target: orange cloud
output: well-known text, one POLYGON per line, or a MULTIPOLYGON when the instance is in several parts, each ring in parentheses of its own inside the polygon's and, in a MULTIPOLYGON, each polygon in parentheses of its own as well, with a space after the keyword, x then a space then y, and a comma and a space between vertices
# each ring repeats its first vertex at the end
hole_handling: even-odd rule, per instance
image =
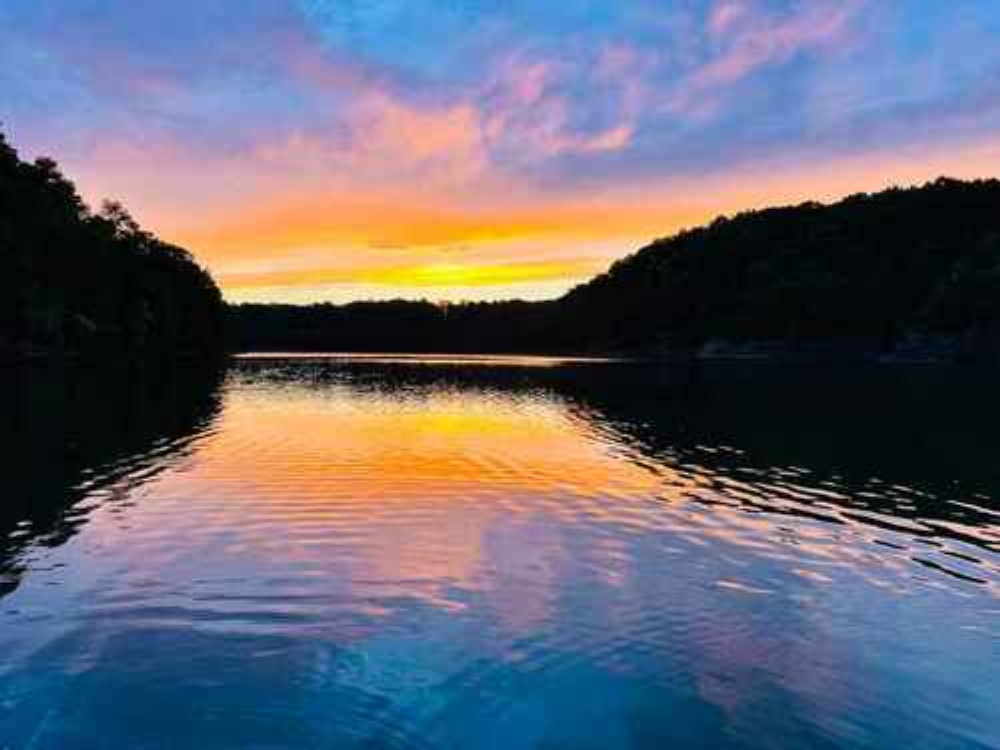
POLYGON ((233 218, 216 217, 184 232, 179 239, 193 247, 201 247, 220 260, 251 256, 258 249, 272 258, 300 248, 349 247, 368 251, 493 245, 556 237, 581 241, 633 236, 650 231, 662 231, 702 217, 703 211, 691 211, 662 194, 646 197, 622 194, 614 198, 605 195, 565 197, 535 193, 522 196, 488 193, 469 199, 419 195, 419 184, 380 194, 357 195, 341 193, 318 196, 308 194, 250 206, 233 218))
POLYGON ((486 264, 461 262, 337 269, 323 268, 269 272, 222 274, 220 278, 223 284, 231 288, 324 286, 338 283, 365 284, 403 288, 450 287, 473 288, 552 280, 583 279, 602 269, 603 262, 593 259, 486 264))

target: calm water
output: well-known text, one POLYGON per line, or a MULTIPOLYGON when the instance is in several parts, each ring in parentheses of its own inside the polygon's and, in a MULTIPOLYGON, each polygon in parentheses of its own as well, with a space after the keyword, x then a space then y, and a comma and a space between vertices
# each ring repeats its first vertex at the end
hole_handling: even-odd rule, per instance
POLYGON ((1000 747, 1000 404, 992 375, 933 369, 790 370, 755 366, 663 367, 542 360, 370 358, 243 359, 224 373, 27 371, 3 379, 4 501, 0 516, 0 748, 651 748, 1000 747))

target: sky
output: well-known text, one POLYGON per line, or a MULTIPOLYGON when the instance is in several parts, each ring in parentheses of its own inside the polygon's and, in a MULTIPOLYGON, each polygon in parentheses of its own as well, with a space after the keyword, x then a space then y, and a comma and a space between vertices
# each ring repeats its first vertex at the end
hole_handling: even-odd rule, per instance
POLYGON ((451 300, 555 297, 655 238, 741 210, 920 183, 941 176, 1000 176, 1000 5, 992 0, 169 0, 0 0, 0 123, 23 157, 53 156, 91 204, 120 199, 147 229, 190 250, 214 274, 228 300, 305 302, 397 298, 451 300))

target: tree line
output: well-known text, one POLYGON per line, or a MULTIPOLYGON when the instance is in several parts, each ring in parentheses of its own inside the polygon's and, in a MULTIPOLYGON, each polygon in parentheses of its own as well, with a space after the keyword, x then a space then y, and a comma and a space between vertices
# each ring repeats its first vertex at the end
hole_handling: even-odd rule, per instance
POLYGON ((210 275, 201 268, 187 251, 167 243, 144 231, 120 204, 108 201, 96 212, 83 202, 74 184, 62 174, 57 164, 47 157, 25 162, 0 132, 0 357, 21 357, 35 354, 112 352, 136 355, 151 353, 192 354, 223 349, 226 313, 222 297, 210 275))

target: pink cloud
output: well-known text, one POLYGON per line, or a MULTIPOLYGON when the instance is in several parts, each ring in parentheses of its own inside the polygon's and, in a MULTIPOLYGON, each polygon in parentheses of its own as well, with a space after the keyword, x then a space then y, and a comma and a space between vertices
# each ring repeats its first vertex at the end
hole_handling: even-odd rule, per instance
POLYGON ((667 103, 668 110, 701 116, 716 109, 718 92, 744 79, 761 68, 785 62, 802 51, 832 47, 845 39, 853 21, 868 0, 818 0, 802 7, 790 15, 773 16, 753 7, 744 0, 721 0, 711 9, 706 30, 720 50, 716 55, 684 78, 667 103))
POLYGON ((564 156, 593 154, 624 149, 631 143, 639 110, 640 91, 639 76, 633 75, 636 62, 634 51, 624 46, 609 46, 603 49, 592 66, 517 56, 512 56, 497 67, 492 80, 476 100, 486 103, 483 108, 486 135, 492 147, 515 152, 519 159, 526 161, 564 156), (582 79, 607 90, 607 100, 617 104, 617 120, 600 129, 582 128, 575 123, 579 105, 567 92, 568 85, 582 79))
POLYGON ((650 94, 646 82, 662 64, 662 60, 656 52, 641 50, 627 44, 615 43, 604 46, 598 56, 593 75, 594 81, 618 93, 618 106, 623 119, 634 125, 645 109, 650 94))
POLYGON ((274 170, 295 170, 300 179, 313 179, 327 187, 381 185, 402 180, 419 180, 424 192, 441 194, 470 188, 499 187, 508 184, 507 170, 494 159, 498 151, 525 162, 567 155, 601 154, 629 147, 640 111, 640 85, 634 72, 636 55, 626 47, 604 50, 593 71, 580 71, 566 64, 542 58, 512 55, 495 65, 493 73, 484 83, 448 101, 427 102, 409 100, 385 82, 370 79, 364 87, 355 87, 354 73, 324 72, 331 63, 300 48, 295 72, 339 91, 347 86, 355 95, 330 116, 329 127, 290 133, 264 141, 253 154, 274 170), (577 103, 563 90, 566 82, 583 73, 616 92, 619 117, 600 129, 576 127, 577 103))
POLYGON ((509 61, 504 67, 501 73, 501 86, 505 89, 504 94, 512 103, 522 107, 529 107, 535 105, 545 96, 547 88, 553 75, 552 65, 542 61, 534 61, 523 64, 509 61))
POLYGON ((708 30, 712 36, 720 36, 726 33, 749 12, 747 0, 718 0, 709 13, 708 30))
POLYGON ((594 153, 608 151, 616 151, 627 147, 632 141, 634 130, 631 125, 620 125, 582 140, 578 146, 581 151, 594 153))
POLYGON ((482 116, 478 109, 470 103, 462 102, 450 105, 423 108, 409 105, 382 92, 370 97, 352 112, 350 126, 351 147, 354 159, 371 164, 389 160, 396 164, 390 166, 395 173, 400 166, 433 167, 441 174, 446 173, 452 178, 470 178, 480 173, 486 168, 482 116))

